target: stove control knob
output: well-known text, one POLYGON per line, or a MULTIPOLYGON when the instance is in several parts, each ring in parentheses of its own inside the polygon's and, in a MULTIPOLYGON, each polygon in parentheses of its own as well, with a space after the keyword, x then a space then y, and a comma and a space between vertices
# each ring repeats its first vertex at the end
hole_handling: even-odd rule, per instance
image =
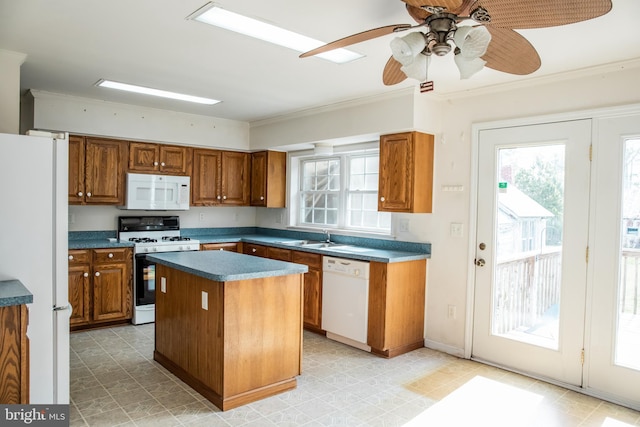
POLYGON ((155 248, 152 248, 153 253, 154 252, 157 252, 157 248, 153 247, 155 248))
POLYGON ((178 248, 180 252, 181 251, 185 250, 183 246, 179 246, 178 248))

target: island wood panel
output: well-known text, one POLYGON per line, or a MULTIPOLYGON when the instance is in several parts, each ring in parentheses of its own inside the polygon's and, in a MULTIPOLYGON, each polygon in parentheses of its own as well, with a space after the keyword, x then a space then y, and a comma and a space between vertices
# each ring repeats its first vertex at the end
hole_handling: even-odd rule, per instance
POLYGON ((392 357, 424 346, 424 317, 426 274, 426 260, 418 260, 396 263, 388 263, 370 262, 368 343, 372 348, 373 353, 387 357, 392 357))
POLYGON ((28 321, 28 310, 26 305, 0 307, 0 327, 2 331, 0 338, 0 404, 29 404, 29 343, 26 333, 28 321))
POLYGON ((229 282, 217 282, 157 264, 157 280, 166 277, 166 294, 158 290, 156 296, 156 346, 153 358, 224 411, 296 387, 295 377, 301 373, 302 335, 302 274, 229 282), (208 311, 201 308, 203 290, 208 296, 208 311))

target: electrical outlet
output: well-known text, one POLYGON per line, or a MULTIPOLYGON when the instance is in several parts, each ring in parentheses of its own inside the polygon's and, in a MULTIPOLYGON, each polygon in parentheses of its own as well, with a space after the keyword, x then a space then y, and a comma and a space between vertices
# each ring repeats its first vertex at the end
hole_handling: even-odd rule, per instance
POLYGON ((75 222, 75 214, 73 213, 69 213, 68 216, 68 224, 74 224, 75 222))
POLYGON ((162 293, 166 293, 166 277, 161 277, 160 283, 161 285, 161 291, 162 293))
POLYGON ((463 224, 459 223, 451 223, 450 226, 450 233, 451 237, 459 237, 457 238, 463 237, 463 224))
POLYGON ((448 305, 448 318, 451 319, 455 320, 457 316, 457 307, 454 305, 448 305))
POLYGON ((203 213, 202 211, 199 215, 199 221, 202 222, 204 221, 205 217, 204 211, 203 213))
POLYGON ((408 232, 409 230, 409 219, 404 218, 399 220, 399 224, 398 224, 400 233, 401 232, 408 232))

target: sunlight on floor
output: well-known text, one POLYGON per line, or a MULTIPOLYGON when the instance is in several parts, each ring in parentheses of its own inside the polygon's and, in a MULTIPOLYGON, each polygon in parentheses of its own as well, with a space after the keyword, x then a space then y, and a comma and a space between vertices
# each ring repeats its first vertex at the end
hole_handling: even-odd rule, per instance
POLYGON ((534 393, 480 376, 476 376, 443 399, 426 410, 409 422, 403 427, 436 426, 490 425, 494 427, 512 427, 516 425, 521 425, 522 419, 533 419, 537 408, 543 399, 542 395, 534 393))
POLYGON ((602 427, 633 427, 633 425, 617 420, 607 417, 603 423, 602 422, 602 427))

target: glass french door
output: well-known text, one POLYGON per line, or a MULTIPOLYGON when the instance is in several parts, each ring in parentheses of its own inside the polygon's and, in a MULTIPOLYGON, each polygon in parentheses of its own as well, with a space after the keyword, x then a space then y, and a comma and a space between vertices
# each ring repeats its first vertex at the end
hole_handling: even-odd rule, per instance
POLYGON ((478 145, 478 190, 474 321, 472 357, 519 371, 574 385, 581 385, 583 355, 589 209, 591 119, 487 130, 480 130, 478 145))
POLYGON ((591 314, 587 319, 588 328, 585 363, 585 383, 586 387, 615 401, 640 409, 640 151, 640 115, 601 119, 596 122, 597 142, 594 146, 594 166, 592 240, 590 254, 590 292, 588 300, 588 307, 591 314))

